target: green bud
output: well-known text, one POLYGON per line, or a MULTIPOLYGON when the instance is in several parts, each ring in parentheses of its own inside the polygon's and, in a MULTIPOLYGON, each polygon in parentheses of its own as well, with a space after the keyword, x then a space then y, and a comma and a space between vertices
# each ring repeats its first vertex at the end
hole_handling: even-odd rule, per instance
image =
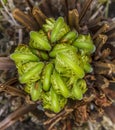
POLYGON ((57 73, 55 69, 53 72, 53 75, 51 77, 52 86, 53 88, 56 92, 56 93, 60 94, 64 97, 66 98, 69 97, 69 90, 61 77, 58 72, 57 73))
POLYGON ((47 91, 50 89, 51 83, 51 75, 54 67, 52 63, 48 63, 48 65, 47 63, 43 70, 43 88, 46 92, 47 91))
POLYGON ((49 58, 49 57, 46 51, 41 51, 37 49, 31 48, 30 49, 32 52, 34 54, 40 58, 40 59, 44 60, 48 60, 49 58))
POLYGON ((54 25, 54 27, 51 33, 51 42, 55 42, 59 40, 68 32, 69 32, 70 29, 69 28, 66 23, 65 23, 63 18, 61 17, 59 17, 56 21, 54 25))
POLYGON ((49 90, 51 91, 51 100, 52 98, 51 102, 52 108, 55 113, 58 113, 59 112, 61 108, 60 107, 59 100, 58 96, 53 89, 49 90))
POLYGON ((61 52, 69 52, 70 50, 74 52, 76 55, 77 49, 73 46, 68 44, 60 43, 58 45, 57 43, 53 49, 49 54, 50 57, 56 57, 57 54, 61 52))
POLYGON ((76 41, 74 40, 78 37, 78 33, 74 31, 71 31, 69 32, 65 35, 64 36, 61 40, 61 42, 65 42, 70 44, 74 41, 76 41))
POLYGON ((41 29, 39 32, 31 31, 30 34, 30 42, 29 43, 30 47, 37 49, 46 51, 50 51, 51 49, 51 47, 47 37, 43 31, 41 29))
POLYGON ((40 81, 38 81, 38 83, 37 81, 33 87, 32 86, 30 93, 32 101, 36 101, 40 99, 41 98, 42 90, 42 85, 40 81))
POLYGON ((72 99, 76 99, 81 100, 83 98, 83 94, 86 92, 87 88, 85 80, 81 79, 79 80, 75 80, 74 85, 73 83, 73 87, 71 93, 71 97, 72 99))
MULTIPOLYGON (((29 69, 27 68, 27 70, 25 69, 25 73, 24 73, 19 77, 19 79, 21 83, 27 83, 31 81, 34 81, 34 82, 37 81, 40 77, 39 74, 41 73, 44 65, 44 63, 43 62, 38 62, 38 63, 36 63, 37 64, 33 63, 33 66, 32 67, 29 67, 29 69), (35 65, 34 64, 35 64, 35 65)), ((26 64, 29 65, 30 63, 26 64)))
POLYGON ((90 35, 79 35, 78 37, 73 44, 75 46, 79 48, 79 49, 83 49, 84 50, 88 53, 93 53, 95 51, 95 47, 92 40, 90 35))
POLYGON ((20 45, 16 48, 16 49, 13 54, 9 55, 11 56, 9 57, 17 63, 20 62, 23 63, 21 64, 26 63, 30 61, 39 61, 39 58, 31 52, 31 51, 28 46, 22 44, 20 45))
POLYGON ((49 18, 47 19, 46 20, 46 24, 43 25, 43 30, 46 32, 52 31, 52 30, 54 27, 55 22, 54 18, 49 18))
POLYGON ((35 84, 35 82, 30 83, 32 82, 28 82, 26 85, 25 83, 24 90, 26 93, 30 94, 32 88, 35 84))
POLYGON ((57 57, 55 58, 59 59, 58 62, 59 60, 61 64, 69 69, 71 69, 79 78, 83 78, 85 74, 83 69, 80 67, 79 63, 77 63, 78 61, 77 62, 77 57, 75 58, 76 60, 73 59, 72 55, 69 55, 69 53, 67 54, 68 53, 63 54, 65 53, 58 53, 57 57))
POLYGON ((85 63, 83 66, 86 73, 90 73, 94 70, 93 69, 89 63, 85 63))
POLYGON ((67 102, 67 98, 65 98, 62 96, 56 93, 54 89, 51 87, 50 90, 42 95, 43 101, 43 106, 44 108, 52 111, 56 113, 60 112, 64 107, 67 102))

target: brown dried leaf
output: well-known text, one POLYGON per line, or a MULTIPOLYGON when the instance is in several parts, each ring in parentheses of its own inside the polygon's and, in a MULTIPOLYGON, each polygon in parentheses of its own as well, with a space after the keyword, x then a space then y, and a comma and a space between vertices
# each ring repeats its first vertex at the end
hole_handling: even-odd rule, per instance
POLYGON ((110 89, 111 88, 107 88, 103 89, 103 92, 111 99, 115 101, 115 91, 110 89))
POLYGON ((34 7, 32 11, 32 13, 40 27, 42 27, 42 26, 45 22, 46 17, 47 18, 44 14, 39 8, 35 7, 34 7))
POLYGON ((115 108, 114 104, 108 107, 104 108, 106 114, 109 116, 113 123, 115 123, 115 108))
POLYGON ((95 100, 95 104, 101 107, 106 107, 111 105, 111 101, 108 99, 107 98, 105 95, 106 94, 100 94, 102 95, 97 95, 96 99, 95 100))
POLYGON ((102 53, 101 55, 101 50, 104 45, 106 42, 108 38, 106 35, 99 34, 99 35, 96 40, 95 43, 96 48, 95 55, 94 59, 97 60, 101 57, 102 53))
POLYGON ((95 69, 94 70, 96 74, 102 74, 106 76, 114 75, 115 73, 115 64, 110 62, 108 63, 103 62, 99 61, 100 62, 95 62, 94 65, 95 69))
POLYGON ((36 22, 33 17, 28 15, 29 14, 26 14, 22 11, 16 8, 16 10, 15 8, 13 12, 12 13, 14 18, 27 28, 27 29, 31 31, 32 30, 38 30, 38 26, 36 22))
POLYGON ((20 90, 17 88, 11 86, 5 85, 6 86, 0 85, 0 92, 4 91, 5 92, 13 96, 17 96, 21 97, 25 99, 26 95, 26 93, 24 91, 20 90))
POLYGON ((81 22, 81 21, 85 15, 91 4, 93 0, 85 0, 83 7, 80 14, 79 22, 81 22))
POLYGON ((88 119, 88 115, 89 117, 87 110, 87 105, 82 105, 84 106, 80 106, 77 108, 76 109, 74 112, 75 116, 75 121, 80 124, 81 124, 87 121, 88 119))
POLYGON ((25 104, 23 105, 18 109, 5 118, 5 119, 0 122, 0 130, 4 130, 15 123, 18 119, 19 121, 19 118, 25 114, 26 114, 31 111, 33 111, 36 107, 38 105, 34 104, 25 104))
POLYGON ((111 49, 109 48, 105 48, 107 49, 104 49, 101 53, 100 59, 104 59, 108 57, 110 55, 111 51, 111 49))
POLYGON ((68 20, 70 27, 75 28, 76 28, 77 31, 79 31, 79 14, 77 10, 78 9, 74 9, 68 12, 68 20))
POLYGON ((109 28, 109 24, 105 23, 93 36, 93 39, 95 39, 101 34, 107 32, 107 31, 109 28))

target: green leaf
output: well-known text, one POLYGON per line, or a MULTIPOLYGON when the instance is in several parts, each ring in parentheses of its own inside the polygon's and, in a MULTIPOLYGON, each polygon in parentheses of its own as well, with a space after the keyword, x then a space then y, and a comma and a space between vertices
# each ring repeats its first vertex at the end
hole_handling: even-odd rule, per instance
MULTIPOLYGON (((58 53, 58 55, 56 57, 56 61, 60 63, 60 65, 65 66, 65 68, 69 69, 74 73, 80 78, 83 78, 85 74, 83 69, 80 67, 79 62, 80 62, 77 57, 78 56, 74 55, 74 53, 58 53)), ((57 68, 56 66, 57 69, 56 70, 60 72, 59 67, 57 68)))
POLYGON ((61 40, 61 42, 67 43, 71 44, 74 40, 75 42, 75 40, 78 36, 78 33, 74 31, 69 31, 66 35, 65 34, 61 40))
POLYGON ((32 67, 28 67, 26 70, 26 67, 30 65, 30 63, 26 64, 26 66, 21 66, 24 67, 22 69, 23 73, 22 74, 19 78, 20 82, 23 83, 27 83, 31 81, 34 82, 38 80, 39 78, 40 80, 40 76, 39 76, 42 71, 44 64, 43 62, 33 63, 35 62, 31 63, 34 65, 32 67), (25 70, 24 68, 25 67, 25 70), (24 72, 23 70, 24 69, 24 72))
POLYGON ((67 44, 63 43, 59 43, 55 45, 53 49, 49 54, 49 56, 55 58, 53 57, 57 57, 55 56, 60 52, 67 52, 68 53, 70 51, 74 51, 72 52, 76 54, 77 50, 74 46, 67 44))
POLYGON ((29 46, 33 48, 46 51, 50 51, 51 50, 51 46, 46 35, 45 34, 41 29, 39 32, 31 31, 30 34, 30 39, 29 46))
POLYGON ((70 29, 64 21, 65 20, 61 17, 59 17, 56 21, 54 25, 54 27, 51 33, 51 43, 55 42, 59 40, 68 32, 69 32, 70 29))
POLYGON ((71 93, 71 97, 72 99, 76 99, 81 100, 83 98, 83 94, 86 92, 87 88, 85 80, 81 79, 79 80, 75 80, 73 86, 71 93))
POLYGON ((36 86, 35 85, 35 82, 31 82, 33 83, 29 82, 27 83, 26 83, 24 87, 24 91, 29 94, 30 94, 32 87, 36 86))
POLYGON ((51 77, 51 81, 53 89, 57 92, 56 93, 63 95, 62 96, 66 98, 69 97, 69 90, 61 77, 58 72, 57 73, 55 69, 53 72, 53 75, 51 77))
POLYGON ((60 112, 64 107, 67 102, 67 98, 65 98, 62 96, 56 93, 54 89, 53 89, 51 86, 50 91, 46 92, 42 95, 43 101, 43 106, 44 108, 52 111, 56 113, 60 112))
POLYGON ((38 83, 37 81, 33 87, 32 86, 30 93, 32 101, 36 101, 40 99, 42 94, 42 85, 40 81, 38 81, 38 83))
POLYGON ((53 65, 52 63, 48 63, 48 65, 47 63, 43 70, 43 82, 42 80, 43 84, 43 88, 46 92, 47 91, 50 89, 51 83, 51 75, 53 71, 54 66, 53 65))
POLYGON ((43 30, 48 33, 50 30, 51 32, 54 27, 55 22, 54 18, 49 18, 47 19, 46 20, 46 24, 43 25, 43 30))
POLYGON ((26 63, 30 61, 39 61, 39 57, 38 57, 32 53, 28 46, 22 44, 20 45, 15 49, 14 54, 13 52, 10 56, 10 58, 16 62, 17 65, 19 61, 20 62, 22 63, 20 64, 26 63))
POLYGON ((46 51, 42 51, 34 48, 30 48, 30 49, 32 52, 34 54, 40 58, 42 60, 48 60, 49 58, 48 53, 46 51))
POLYGON ((73 44, 75 46, 79 48, 80 49, 82 49, 86 51, 86 53, 93 53, 95 51, 95 47, 92 40, 90 35, 79 35, 78 37, 73 44))

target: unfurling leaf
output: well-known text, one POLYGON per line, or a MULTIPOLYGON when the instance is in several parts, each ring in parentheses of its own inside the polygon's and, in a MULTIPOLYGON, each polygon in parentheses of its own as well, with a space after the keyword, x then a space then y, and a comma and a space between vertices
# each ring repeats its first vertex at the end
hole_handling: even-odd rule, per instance
POLYGON ((45 34, 41 29, 39 32, 31 31, 30 34, 30 42, 29 43, 30 47, 37 49, 46 51, 50 51, 51 50, 51 46, 46 35, 45 34))
POLYGON ((90 35, 82 35, 80 34, 73 44, 75 46, 79 48, 79 49, 83 49, 83 51, 86 51, 84 52, 89 54, 94 52, 95 51, 95 47, 92 40, 90 35))
POLYGON ((26 63, 30 61, 39 61, 39 57, 38 57, 32 53, 28 46, 23 44, 19 45, 15 50, 14 53, 10 55, 10 58, 15 61, 15 63, 19 64, 17 63, 20 62, 22 63, 20 64, 26 63))
POLYGON ((47 20, 46 18, 46 24, 43 25, 43 30, 47 33, 52 31, 54 27, 54 25, 56 21, 52 18, 48 18, 47 20))
POLYGON ((61 40, 62 43, 67 43, 72 44, 78 36, 77 32, 73 31, 68 32, 65 36, 64 34, 64 36, 61 40))
POLYGON ((66 98, 69 97, 69 90, 63 80, 59 74, 55 69, 53 72, 53 74, 51 78, 52 86, 54 90, 55 90, 57 94, 61 94, 62 96, 66 98))
POLYGON ((54 18, 50 18, 46 19, 46 23, 43 25, 42 29, 37 32, 38 31, 31 31, 30 34, 30 41, 28 46, 26 45, 20 45, 15 49, 14 53, 10 55, 11 59, 15 61, 19 76, 19 79, 20 83, 24 84, 24 91, 28 93, 30 96, 32 101, 36 101, 40 100, 43 101, 43 107, 56 113, 60 112, 63 109, 67 102, 69 98, 73 99, 74 100, 82 100, 83 96, 87 89, 87 85, 85 80, 83 79, 86 73, 90 73, 93 70, 90 64, 91 62, 91 58, 90 56, 93 51, 94 53, 95 47, 92 40, 90 35, 85 35, 79 34, 74 30, 70 30, 69 26, 64 22, 64 18, 60 17, 56 20, 54 18))
POLYGON ((75 57, 73 53, 68 54, 70 53, 66 54, 67 53, 58 53, 57 57, 56 58, 57 61, 60 61, 60 64, 63 66, 65 66, 65 68, 69 69, 74 73, 80 78, 83 78, 85 74, 83 69, 80 67, 79 60, 78 61, 76 55, 75 57))
POLYGON ((26 83, 31 81, 34 82, 38 80, 39 78, 40 80, 40 73, 41 73, 44 66, 44 63, 42 62, 37 62, 39 63, 35 62, 33 63, 35 64, 31 63, 33 64, 30 63, 24 64, 21 69, 22 69, 22 73, 20 77, 19 78, 20 82, 22 83, 26 83), (32 68, 31 66, 32 64, 32 68))
POLYGON ((54 67, 52 63, 48 63, 44 68, 43 73, 43 82, 42 80, 43 84, 43 90, 48 91, 50 89, 51 83, 51 75, 53 71, 53 69, 54 67))
POLYGON ((65 23, 63 18, 61 17, 59 17, 56 21, 54 25, 54 27, 51 33, 51 43, 55 42, 61 39, 64 35, 70 31, 69 25, 68 27, 66 23, 65 23))
POLYGON ((84 92, 85 93, 87 89, 85 80, 81 79, 79 80, 75 80, 74 85, 73 83, 73 87, 71 93, 71 98, 74 99, 81 100, 83 97, 84 92))
POLYGON ((37 82, 36 82, 34 86, 31 88, 30 94, 32 101, 36 101, 40 99, 42 94, 41 95, 42 91, 42 85, 40 81, 39 81, 37 82))
POLYGON ((62 96, 56 93, 54 89, 51 87, 50 91, 47 92, 43 94, 42 99, 43 97, 43 105, 45 109, 48 109, 56 113, 60 112, 64 107, 67 102, 67 98, 65 98, 62 96))

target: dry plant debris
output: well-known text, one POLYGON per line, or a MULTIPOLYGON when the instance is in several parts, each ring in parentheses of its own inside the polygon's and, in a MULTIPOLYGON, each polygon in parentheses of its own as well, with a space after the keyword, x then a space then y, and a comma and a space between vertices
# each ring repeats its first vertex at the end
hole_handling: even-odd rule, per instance
MULTIPOLYGON (((36 122, 43 126, 42 129, 55 130, 59 129, 66 130, 64 129, 70 130, 75 127, 81 125, 83 129, 86 122, 91 130, 94 128, 92 122, 100 120, 100 118, 104 113, 109 116, 114 123, 115 119, 108 110, 111 110, 114 114, 114 107, 113 107, 115 99, 115 91, 114 87, 115 83, 115 53, 114 49, 115 47, 114 43, 115 37, 114 30, 115 32, 115 20, 111 18, 105 18, 105 6, 96 0, 85 0, 83 5, 82 1, 76 0, 71 1, 67 0, 41 0, 40 2, 27 0, 23 2, 12 1, 8 0, 8 3, 13 3, 7 5, 0 3, 4 6, 0 11, 4 19, 0 21, 2 24, 5 18, 12 26, 10 27, 15 29, 15 33, 7 29, 6 34, 11 37, 6 41, 8 42, 7 46, 10 46, 9 50, 5 51, 5 53, 2 52, 0 59, 0 66, 0 70, 2 78, 0 77, 1 84, 0 85, 0 92, 2 96, 1 99, 6 96, 9 102, 13 99, 19 97, 19 107, 13 110, 11 114, 7 115, 0 123, 0 129, 3 130, 7 128, 19 120, 22 121, 28 118, 23 116, 26 115, 35 117, 36 122), (94 70, 91 74, 87 74, 84 79, 87 80, 88 90, 81 101, 76 101, 70 100, 63 110, 56 114, 49 111, 44 111, 41 107, 41 102, 35 102, 31 101, 30 97, 23 91, 23 86, 18 82, 17 78, 17 74, 15 71, 13 62, 8 58, 10 53, 13 52, 14 48, 23 41, 23 43, 28 44, 28 35, 29 31, 34 30, 38 30, 44 23, 46 18, 51 17, 58 18, 56 17, 62 16, 70 27, 75 29, 79 32, 77 33, 86 34, 90 33, 93 39, 93 41, 96 47, 96 51, 92 56, 92 60, 91 62, 94 70), (22 4, 27 7, 24 11, 24 7, 20 8, 21 3, 22 4), (37 7, 34 7, 36 3, 37 7), (31 113, 31 115, 28 114, 31 113)), ((105 123, 107 119, 103 116, 105 123)), ((103 126, 104 122, 101 123, 105 130, 105 126, 103 126)), ((114 129, 114 126, 109 129, 114 129)), ((0 28, 3 32, 3 28, 0 28)), ((4 113, 1 110, 0 113, 4 113)), ((1 42, 4 43, 4 41, 1 42)))

